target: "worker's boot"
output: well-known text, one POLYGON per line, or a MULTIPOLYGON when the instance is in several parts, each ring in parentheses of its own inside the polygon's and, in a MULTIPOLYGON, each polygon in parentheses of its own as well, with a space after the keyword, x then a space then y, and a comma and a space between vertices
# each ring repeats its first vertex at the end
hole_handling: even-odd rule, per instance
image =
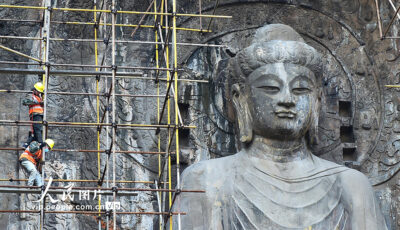
POLYGON ((25 150, 27 148, 32 141, 33 139, 32 132, 30 131, 29 130, 28 137, 27 141, 22 144, 22 146, 25 150))

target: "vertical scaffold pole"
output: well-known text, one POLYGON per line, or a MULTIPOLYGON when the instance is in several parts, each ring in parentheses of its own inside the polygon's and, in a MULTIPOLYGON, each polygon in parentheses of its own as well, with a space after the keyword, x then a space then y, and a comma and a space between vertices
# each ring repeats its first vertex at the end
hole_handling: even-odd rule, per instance
MULTIPOLYGON (((177 44, 176 22, 176 12, 177 14, 176 0, 172 0, 173 2, 173 36, 174 68, 174 81, 175 91, 174 95, 175 119, 175 126, 176 154, 176 177, 177 181, 176 188, 179 192, 180 186, 180 173, 179 142, 179 130, 178 128, 179 124, 179 120, 178 113, 179 115, 178 98, 178 71, 177 73, 178 65, 177 44)), ((181 218, 180 213, 178 208, 177 224, 178 222, 178 230, 181 230, 181 224, 180 222, 181 218)), ((176 194, 177 198, 178 200, 179 198, 179 194, 176 194)), ((170 223, 172 223, 172 219, 171 218, 170 223)), ((170 226, 171 230, 172 230, 172 226, 170 226)))
MULTIPOLYGON (((103 19, 104 23, 103 32, 104 39, 107 39, 107 15, 109 15, 105 13, 104 15, 103 13, 103 19)), ((109 115, 110 117, 109 110, 110 107, 109 100, 106 100, 107 104, 105 105, 107 106, 105 110, 106 116, 106 123, 110 123, 109 120, 109 115)), ((110 146, 109 129, 111 127, 107 126, 106 127, 106 145, 107 147, 110 146)), ((107 170, 103 173, 106 173, 106 187, 109 188, 110 177, 109 172, 110 170, 105 168, 104 170, 107 170)), ((108 215, 106 215, 106 228, 107 230, 110 229, 110 216, 108 215)), ((105 89, 108 89, 108 79, 106 78, 104 82, 105 82, 105 89)), ((105 164, 108 165, 109 165, 109 159, 107 156, 105 164)), ((103 55, 106 55, 107 51, 107 45, 105 49, 103 55)), ((110 201, 109 200, 109 196, 106 196, 106 202, 110 201)), ((103 4, 103 11, 106 7, 105 4, 104 6, 103 4)), ((105 66, 106 64, 106 58, 104 64, 105 66)))
MULTIPOLYGON (((112 89, 112 121, 113 125, 112 130, 112 149, 113 171, 113 188, 116 188, 116 155, 115 151, 116 145, 116 107, 115 94, 116 86, 115 82, 116 72, 116 62, 115 58, 116 54, 115 33, 116 13, 116 5, 115 0, 112 0, 111 12, 112 22, 112 81, 111 85, 112 89)), ((114 204, 113 206, 113 229, 117 229, 116 226, 116 208, 114 204)), ((116 199, 116 193, 117 193, 116 189, 113 189, 113 201, 115 205, 116 199)))
MULTIPOLYGON (((157 91, 157 119, 159 122, 160 118, 160 96, 159 98, 160 92, 160 84, 158 79, 156 83, 157 91)), ((155 48, 155 52, 156 58, 155 56, 156 63, 156 67, 157 69, 160 67, 159 64, 159 45, 156 43, 155 48)), ((162 212, 162 207, 161 192, 157 192, 157 195, 158 209, 160 213, 162 212)), ((158 152, 161 152, 161 136, 160 131, 157 135, 157 142, 158 152)), ((161 156, 159 153, 158 158, 158 178, 160 178, 161 174, 161 156)), ((162 228, 162 223, 163 221, 162 214, 160 214, 159 217, 159 229, 161 230, 162 228)), ((154 12, 157 13, 157 0, 155 0, 154 3, 154 12)), ((157 42, 158 42, 158 30, 155 30, 155 42, 157 42)), ((158 182, 156 179, 155 184, 157 190, 158 188, 158 182)), ((155 24, 157 21, 157 15, 154 15, 155 24)), ((159 74, 159 70, 157 70, 156 71, 157 77, 159 74)), ((160 19, 162 19, 162 16, 160 16, 160 19)), ((155 26, 157 26, 156 23, 155 26)))
MULTIPOLYGON (((168 154, 168 162, 167 167, 168 175, 168 189, 170 190, 172 189, 171 160, 171 154, 168 154)), ((168 127, 171 123, 170 100, 170 97, 167 97, 167 121, 168 127)), ((165 60, 167 68, 171 68, 169 59, 170 57, 169 48, 169 44, 166 44, 165 48, 166 60, 165 60)), ((165 38, 166 40, 168 37, 169 29, 170 27, 170 23, 168 19, 168 15, 165 18, 165 29, 166 33, 165 38)), ((167 152, 169 152, 169 147, 172 140, 171 130, 172 129, 168 128, 168 135, 167 148, 166 146, 167 152)), ((166 207, 165 210, 168 210, 172 207, 172 192, 168 192, 168 209, 166 207)), ((166 87, 168 88, 168 84, 170 83, 171 79, 170 73, 171 72, 167 71, 167 83, 168 83, 166 87)), ((168 0, 165 0, 165 12, 168 12, 168 0)), ((170 221, 170 230, 172 230, 172 221, 170 221)), ((164 175, 167 175, 165 172, 164 175)))
MULTIPOLYGON (((45 54, 44 52, 45 58, 45 74, 43 79, 44 85, 44 106, 43 121, 47 121, 47 107, 48 87, 50 66, 48 65, 49 61, 50 33, 50 24, 51 10, 50 12, 51 6, 51 0, 44 0, 44 5, 46 8, 44 14, 44 24, 42 33, 45 38, 45 54)), ((41 205, 40 212, 40 230, 42 230, 44 226, 45 208, 45 198, 44 198, 41 205)), ((42 166, 41 172, 43 183, 44 185, 45 177, 45 159, 46 161, 45 151, 42 151, 42 159, 44 163, 42 166)), ((43 140, 47 139, 47 129, 45 126, 43 129, 43 140)), ((42 195, 44 190, 42 188, 42 195)))
MULTIPOLYGON (((100 131, 98 128, 97 133, 97 147, 98 153, 97 151, 98 165, 98 179, 100 182, 101 178, 101 155, 99 149, 100 151, 100 131)), ((100 99, 98 94, 96 97, 96 113, 97 123, 100 123, 100 99)), ((94 30, 94 39, 97 40, 98 34, 97 18, 97 12, 93 12, 94 22, 95 23, 94 30)), ((101 196, 98 196, 98 205, 99 209, 98 222, 98 229, 101 230, 101 196)), ((94 43, 95 49, 95 65, 98 66, 98 43, 96 42, 94 43)), ((96 75, 96 93, 99 94, 99 87, 100 77, 96 75)), ((97 8, 97 0, 94 0, 94 10, 98 9, 97 8)), ((99 71, 99 68, 96 68, 96 71, 99 71)), ((99 189, 102 186, 98 185, 99 189)))

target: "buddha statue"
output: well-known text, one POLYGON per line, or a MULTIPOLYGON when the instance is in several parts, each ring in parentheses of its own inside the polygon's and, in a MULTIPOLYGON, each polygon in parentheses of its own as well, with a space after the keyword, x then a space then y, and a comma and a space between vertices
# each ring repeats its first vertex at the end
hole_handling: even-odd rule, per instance
POLYGON ((360 230, 387 230, 386 224, 367 177, 360 172, 320 158, 312 154, 310 148, 317 140, 317 133, 319 109, 322 95, 320 84, 322 76, 321 55, 312 47, 305 43, 302 37, 289 26, 280 24, 271 24, 258 29, 250 46, 242 50, 230 60, 231 100, 234 108, 239 137, 242 146, 240 152, 226 157, 199 162, 187 168, 182 174, 181 189, 204 189, 206 194, 190 193, 182 193, 175 209, 187 213, 181 216, 181 229, 237 230, 242 229, 248 230, 257 229, 277 230, 284 229, 341 230, 345 229, 360 230))

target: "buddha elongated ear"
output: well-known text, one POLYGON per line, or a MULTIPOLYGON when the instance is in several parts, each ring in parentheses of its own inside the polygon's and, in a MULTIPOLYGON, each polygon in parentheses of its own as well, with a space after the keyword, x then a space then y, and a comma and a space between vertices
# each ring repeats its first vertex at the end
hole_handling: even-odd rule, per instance
POLYGON ((322 90, 319 90, 317 99, 312 109, 312 114, 310 127, 308 133, 308 138, 310 146, 317 145, 319 141, 318 136, 318 135, 319 115, 321 103, 321 100, 323 100, 323 95, 322 90))
POLYGON ((243 143, 247 143, 251 142, 253 137, 252 118, 249 109, 247 99, 243 91, 240 87, 239 84, 233 84, 231 89, 233 106, 234 106, 236 113, 236 120, 238 125, 240 141, 243 143))

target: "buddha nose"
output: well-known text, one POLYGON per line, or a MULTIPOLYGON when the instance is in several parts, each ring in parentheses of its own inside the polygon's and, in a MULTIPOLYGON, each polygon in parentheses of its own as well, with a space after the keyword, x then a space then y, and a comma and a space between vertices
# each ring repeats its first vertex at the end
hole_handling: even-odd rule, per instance
POLYGON ((295 106, 295 102, 289 88, 287 87, 285 87, 278 102, 278 105, 281 106, 289 108, 295 106))

